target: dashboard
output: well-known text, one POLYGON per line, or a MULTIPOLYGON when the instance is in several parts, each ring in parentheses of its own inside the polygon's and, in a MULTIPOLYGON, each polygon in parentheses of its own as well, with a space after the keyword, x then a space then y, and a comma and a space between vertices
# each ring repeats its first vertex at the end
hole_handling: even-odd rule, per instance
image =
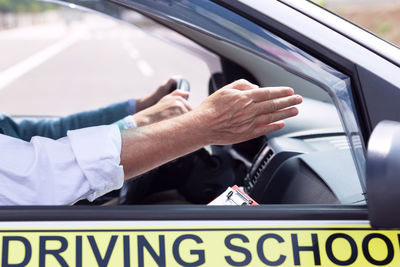
POLYGON ((183 204, 207 204, 225 191, 227 187, 235 185, 242 186, 247 194, 260 204, 364 204, 365 200, 350 147, 334 105, 313 99, 304 98, 304 102, 299 108, 300 112, 298 116, 285 120, 286 125, 282 130, 242 143, 229 146, 213 146, 205 148, 161 166, 126 183, 117 195, 119 199, 119 204, 164 204, 168 203, 183 204))
POLYGON ((363 203, 364 197, 358 175, 347 138, 344 132, 334 105, 311 99, 305 99, 298 117, 287 120, 285 128, 268 136, 258 153, 253 159, 248 172, 244 180, 243 185, 246 192, 259 203, 270 204, 338 204, 363 203))
POLYGON ((244 185, 246 192, 259 203, 270 204, 323 204, 356 203, 363 200, 362 191, 346 136, 334 134, 324 134, 316 136, 278 137, 270 139, 260 151, 244 180, 244 185))

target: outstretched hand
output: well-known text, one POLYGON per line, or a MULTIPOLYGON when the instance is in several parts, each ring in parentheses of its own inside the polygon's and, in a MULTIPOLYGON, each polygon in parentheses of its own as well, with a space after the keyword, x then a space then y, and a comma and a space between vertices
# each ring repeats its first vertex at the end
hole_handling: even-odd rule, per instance
POLYGON ((204 131, 205 142, 209 144, 217 144, 221 145, 241 142, 247 140, 281 129, 286 124, 281 120, 291 117, 296 116, 298 112, 297 108, 292 106, 302 103, 302 98, 298 95, 294 95, 293 89, 286 87, 268 87, 260 88, 256 85, 252 84, 245 80, 238 80, 222 88, 206 99, 198 108, 194 110, 196 125, 200 131, 204 131))
POLYGON ((302 103, 302 97, 294 94, 293 89, 286 87, 267 87, 261 88, 244 80, 239 80, 222 88, 209 97, 197 108, 180 116, 134 129, 122 131, 121 163, 124 168, 125 178, 129 179, 176 158, 192 152, 206 145, 223 145, 241 142, 281 129, 285 124, 282 120, 297 115, 299 110, 293 106, 302 103))

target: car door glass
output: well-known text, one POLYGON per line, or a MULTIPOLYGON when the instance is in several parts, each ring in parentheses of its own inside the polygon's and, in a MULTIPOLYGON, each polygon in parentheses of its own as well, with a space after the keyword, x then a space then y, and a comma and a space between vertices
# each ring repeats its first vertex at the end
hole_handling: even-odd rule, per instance
MULTIPOLYGON (((111 46, 109 52, 85 60, 85 53, 78 60, 72 60, 76 69, 60 72, 70 74, 71 82, 67 84, 74 90, 78 76, 83 74, 86 89, 90 95, 98 96, 97 88, 104 86, 104 82, 98 81, 95 69, 90 67, 90 63, 100 67, 107 81, 105 86, 113 97, 129 97, 131 92, 126 90, 132 80, 139 80, 131 77, 133 67, 144 76, 140 80, 147 80, 151 86, 138 84, 140 88, 146 87, 151 89, 156 86, 154 76, 158 69, 169 72, 178 72, 193 81, 192 86, 199 89, 199 95, 192 95, 191 100, 198 104, 205 96, 210 73, 221 72, 226 76, 234 69, 223 63, 231 60, 233 65, 241 66, 263 86, 290 86, 306 98, 300 110, 301 116, 288 120, 284 130, 267 136, 267 141, 262 147, 251 147, 254 151, 259 153, 253 160, 242 185, 249 194, 256 196, 259 203, 293 203, 297 204, 312 203, 336 203, 351 204, 363 202, 365 189, 364 182, 365 153, 352 97, 351 78, 267 30, 236 14, 210 1, 152 1, 140 0, 136 1, 120 0, 107 1, 97 0, 93 1, 71 0, 54 2, 66 3, 72 9, 86 7, 109 15, 130 24, 135 23, 161 38, 179 45, 180 49, 168 48, 169 53, 159 46, 159 39, 152 37, 144 37, 142 33, 136 29, 127 29, 89 14, 82 14, 85 27, 79 27, 78 35, 71 35, 85 45, 95 39, 111 38, 106 44, 111 46), (135 10, 189 37, 192 42, 163 27, 159 28, 154 23, 131 11, 135 10), (190 56, 182 55, 182 47, 203 58, 199 60, 190 56), (97 82, 95 86, 87 84, 86 73, 97 82), (152 59, 152 68, 142 62, 148 57, 152 59), (142 53, 137 51, 138 46, 144 49, 142 53), (122 80, 129 82, 123 85, 122 80)), ((87 97, 78 102, 85 103, 91 100, 100 106, 103 102, 87 97)), ((233 145, 232 150, 238 152, 240 159, 247 160, 240 155, 242 151, 233 145)), ((105 46, 103 42, 98 42, 96 49, 105 46)), ((83 51, 91 52, 87 45, 83 51)), ((69 27, 75 26, 71 19, 69 27)))
MULTIPOLYGON (((15 116, 62 116, 81 111, 96 109, 114 103, 144 96, 154 90, 172 75, 179 74, 191 82, 192 90, 190 100, 195 107, 206 97, 206 91, 197 89, 207 87, 209 72, 206 64, 192 53, 188 49, 200 49, 193 43, 176 33, 156 24, 140 15, 128 10, 119 14, 126 20, 132 23, 136 23, 138 27, 129 27, 104 16, 80 9, 73 5, 69 6, 56 5, 37 13, 33 12, 41 4, 35 0, 29 0, 20 5, 28 10, 24 13, 11 12, 7 16, 9 22, 0 33, 1 57, 0 70, 0 100, 1 112, 15 116), (166 35, 189 48, 185 50, 164 41, 146 32, 157 32, 161 35, 166 35)), ((10 9, 19 5, 10 3, 10 9)), ((116 15, 118 9, 112 9, 116 15)))
POLYGON ((400 45, 400 40, 398 15, 400 8, 398 1, 394 0, 385 0, 384 2, 366 1, 323 1, 313 0, 313 2, 321 7, 326 9, 336 15, 346 19, 352 22, 359 27, 360 27, 375 34, 384 40, 386 40, 391 43, 398 46, 400 45))
MULTIPOLYGON (((264 66, 268 69, 269 64, 284 70, 288 77, 294 76, 305 84, 312 84, 311 91, 306 88, 294 88, 300 93, 312 99, 335 104, 337 114, 336 118, 340 120, 342 129, 347 138, 344 142, 339 140, 340 145, 334 146, 339 149, 348 149, 348 159, 352 160, 352 168, 356 177, 344 177, 345 180, 359 179, 359 184, 363 189, 357 192, 360 197, 365 190, 364 182, 365 156, 365 149, 362 141, 354 104, 350 77, 265 29, 225 8, 207 1, 162 1, 158 2, 142 0, 137 1, 121 0, 112 0, 116 3, 137 10, 166 24, 182 25, 184 27, 177 29, 188 32, 194 30, 225 44, 225 49, 231 46, 254 56, 263 59, 267 62, 264 66), (316 97, 318 91, 323 92, 321 97, 316 97)), ((312 169, 316 172, 318 167, 322 172, 330 165, 339 164, 335 167, 340 169, 340 161, 332 159, 331 163, 328 156, 325 168, 321 165, 312 169)), ((269 82, 262 79, 262 75, 255 73, 256 78, 262 81, 262 85, 267 86, 269 82)), ((287 79, 280 74, 276 79, 280 80, 282 84, 286 84, 287 79)), ((241 63, 250 69, 250 64, 241 63)), ((270 85, 278 82, 272 79, 270 85)), ((337 142, 330 139, 331 144, 337 142)), ((321 137, 328 136, 324 133, 321 137)), ((221 48, 220 54, 224 53, 221 48)), ((265 72, 265 76, 269 75, 265 72)))

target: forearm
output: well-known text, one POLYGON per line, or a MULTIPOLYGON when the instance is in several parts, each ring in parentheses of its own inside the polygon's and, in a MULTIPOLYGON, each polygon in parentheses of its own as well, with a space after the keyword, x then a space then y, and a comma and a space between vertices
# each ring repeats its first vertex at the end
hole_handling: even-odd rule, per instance
POLYGON ((126 180, 152 169, 178 157, 185 155, 207 145, 224 145, 242 142, 280 129, 285 125, 282 120, 297 115, 298 111, 293 105, 300 104, 302 100, 300 96, 293 95, 294 91, 290 88, 283 87, 269 88, 259 88, 245 81, 240 80, 226 86, 209 97, 196 109, 177 117, 135 129, 122 132, 121 164, 123 165, 126 180))
POLYGON ((123 166, 126 180, 136 176, 174 159, 192 152, 208 144, 205 138, 204 130, 197 121, 194 114, 187 113, 178 117, 163 121, 139 128, 122 131, 121 165, 123 166))
POLYGON ((125 102, 116 103, 100 109, 89 111, 80 112, 56 119, 45 119, 37 121, 29 120, 25 120, 17 123, 10 118, 4 122, 7 125, 5 134, 28 141, 34 136, 38 136, 47 137, 53 139, 58 139, 67 135, 67 131, 72 130, 94 126, 111 124, 129 115, 128 105, 128 101, 123 101, 125 102))

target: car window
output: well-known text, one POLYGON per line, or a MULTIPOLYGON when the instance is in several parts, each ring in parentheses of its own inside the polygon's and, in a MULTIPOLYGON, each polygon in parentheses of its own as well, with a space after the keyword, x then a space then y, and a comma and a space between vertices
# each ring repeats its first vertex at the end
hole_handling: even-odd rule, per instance
POLYGON ((400 29, 399 31, 400 22, 399 18, 400 6, 398 0, 370 1, 359 1, 345 0, 341 1, 329 0, 313 0, 313 2, 343 18, 344 18, 386 40, 398 46, 400 45, 400 29))
MULTIPOLYGON (((89 108, 93 108, 134 96, 141 96, 154 88, 171 74, 179 73, 190 81, 193 89, 190 99, 195 106, 205 97, 215 74, 220 74, 224 84, 235 78, 249 77, 263 86, 290 86, 305 97, 298 117, 286 121, 286 126, 283 130, 250 142, 226 147, 211 147, 206 150, 223 161, 204 160, 204 150, 179 161, 162 167, 145 175, 145 179, 136 179, 138 184, 124 186, 118 196, 128 204, 140 204, 140 188, 152 188, 146 181, 151 181, 158 172, 168 173, 169 177, 174 177, 186 170, 190 173, 187 183, 178 190, 189 203, 207 204, 221 189, 236 183, 261 204, 355 204, 364 203, 364 182, 365 150, 361 141, 359 126, 352 97, 351 81, 350 77, 278 36, 227 9, 209 1, 124 1, 122 6, 108 1, 75 1, 65 1, 67 7, 51 11, 64 14, 54 33, 50 51, 32 69, 24 72, 4 87, 2 101, 10 103, 12 95, 16 96, 13 101, 18 103, 20 109, 4 110, 12 114, 61 115, 89 108), (95 10, 118 19, 127 25, 122 25, 103 17, 82 11, 82 7, 95 10), (221 166, 228 167, 212 174, 202 172, 215 166, 215 162, 222 162, 221 166), (29 96, 27 101, 20 97, 23 88, 29 88, 29 96), (64 109, 67 98, 72 99, 70 109, 64 109), (41 103, 30 110, 23 110, 32 103, 41 103), (156 24, 141 15, 149 17, 163 25, 156 24), (150 37, 136 27, 151 33, 150 37), (60 42, 59 35, 65 32, 60 42), (169 42, 163 44, 159 38, 169 42)), ((168 198, 172 193, 167 190, 164 195, 158 195, 157 199, 168 198)))
POLYGON ((158 25, 134 12, 113 10, 129 23, 138 25, 132 27, 124 25, 104 16, 83 10, 75 6, 65 6, 45 4, 32 0, 27 1, 10 1, 3 6, 11 12, 0 15, 4 22, 3 28, 0 32, 0 65, 0 105, 4 113, 22 116, 61 116, 81 111, 94 109, 131 98, 141 98, 155 89, 172 75, 179 74, 189 80, 192 86, 192 96, 190 100, 195 107, 206 97, 206 91, 199 89, 207 87, 209 75, 207 65, 190 51, 198 48, 190 41, 176 33, 158 25), (167 36, 188 48, 183 49, 145 32, 156 32, 160 35, 167 36))
MULTIPOLYGON (((365 150, 361 141, 359 127, 352 98, 351 80, 348 76, 265 29, 238 15, 217 5, 204 1, 155 2, 147 1, 125 1, 124 5, 156 18, 161 22, 167 24, 201 42, 221 56, 229 58, 249 71, 263 86, 288 84, 294 87, 296 91, 307 97, 302 110, 303 116, 287 121, 287 132, 278 132, 277 135, 295 139, 292 147, 279 139, 274 139, 269 143, 274 145, 272 150, 290 150, 303 149, 301 144, 295 144, 300 138, 303 143, 314 144, 310 149, 320 152, 310 153, 307 149, 302 153, 314 158, 315 165, 305 158, 298 159, 301 165, 306 162, 311 172, 317 172, 331 188, 344 181, 353 181, 350 191, 357 195, 359 200, 363 198, 361 188, 364 182, 365 150), (339 133, 337 141, 330 138, 337 133, 337 125, 345 136, 343 140, 339 133), (347 165, 345 173, 340 173, 332 170, 339 170, 343 163, 347 165), (340 151, 335 157, 333 150, 340 151), (308 138, 317 135, 316 139, 308 138), (336 179, 333 185, 329 182, 336 179), (322 160, 322 154, 327 157, 322 160)), ((264 169, 253 166, 255 174, 250 177, 250 186, 255 183, 264 169)), ((268 165, 268 159, 263 157, 261 166, 268 165)), ((355 200, 354 195, 348 194, 346 198, 355 200)), ((229 68, 223 70, 229 73, 229 68)), ((268 147, 264 152, 268 154, 268 147)), ((304 170, 299 167, 299 172, 304 170)))

